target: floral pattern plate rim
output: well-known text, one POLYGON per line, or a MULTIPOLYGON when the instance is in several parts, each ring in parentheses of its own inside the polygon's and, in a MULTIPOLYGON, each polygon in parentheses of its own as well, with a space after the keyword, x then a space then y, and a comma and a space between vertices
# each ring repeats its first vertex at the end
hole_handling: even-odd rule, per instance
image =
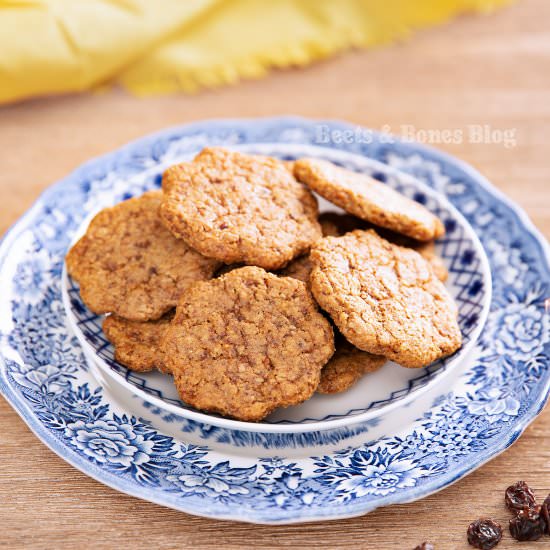
POLYGON ((543 408, 550 390, 550 321, 544 307, 550 292, 549 250, 546 242, 523 213, 469 166, 433 149, 364 130, 354 141, 355 127, 343 123, 292 118, 210 121, 168 130, 133 143, 105 157, 91 161, 42 195, 36 205, 14 226, 0 247, 0 284, 4 290, 0 298, 0 386, 4 395, 38 437, 60 456, 90 476, 121 491, 196 515, 261 523, 283 523, 341 518, 362 514, 380 506, 417 500, 450 484, 509 447, 543 408), (456 369, 452 390, 438 395, 399 427, 391 427, 391 417, 351 434, 313 432, 293 439, 289 434, 228 433, 222 428, 205 426, 186 419, 173 418, 137 402, 138 415, 116 399, 94 379, 76 340, 67 333, 61 299, 60 276, 70 232, 81 222, 81 211, 89 195, 111 191, 111 172, 132 174, 160 160, 170 149, 200 148, 207 144, 287 142, 320 144, 369 156, 409 173, 446 195, 474 227, 488 254, 493 278, 493 298, 487 324, 471 356, 456 369))
MULTIPOLYGON (((343 151, 300 144, 264 144, 233 146, 248 153, 282 157, 286 160, 304 157, 320 157, 350 169, 374 176, 410 198, 419 200, 442 220, 447 230, 445 236, 437 241, 438 253, 447 266, 449 275, 446 286, 455 298, 459 312, 458 318, 463 337, 462 348, 451 356, 421 369, 405 369, 389 363, 381 370, 360 380, 352 390, 337 396, 315 395, 303 404, 278 411, 263 422, 245 423, 197 411, 181 402, 170 377, 156 372, 139 373, 128 370, 115 360, 113 347, 105 337, 102 330, 103 316, 93 314, 82 301, 77 284, 63 270, 62 281, 62 295, 69 326, 86 352, 113 382, 129 390, 134 394, 169 413, 180 415, 196 421, 236 430, 278 433, 296 433, 334 429, 368 421, 402 407, 443 381, 463 359, 474 345, 485 323, 491 299, 491 278, 489 264, 482 246, 473 229, 459 212, 441 195, 410 175, 375 160, 343 151)), ((163 157, 163 162, 124 181, 114 182, 114 188, 120 188, 126 194, 147 191, 160 180, 165 167, 189 159, 174 152, 163 157)), ((77 231, 73 242, 83 234, 91 219, 88 215, 77 231)), ((335 211, 335 206, 319 197, 321 211, 335 211)))

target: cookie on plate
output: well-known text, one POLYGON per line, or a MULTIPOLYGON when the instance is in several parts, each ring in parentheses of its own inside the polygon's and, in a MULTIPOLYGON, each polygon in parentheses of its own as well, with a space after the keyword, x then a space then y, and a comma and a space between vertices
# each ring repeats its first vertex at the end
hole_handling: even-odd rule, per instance
POLYGON ((297 181, 282 162, 273 158, 247 155, 218 148, 206 148, 193 161, 170 167, 164 172, 162 185, 164 193, 161 214, 166 225, 174 235, 185 240, 190 246, 206 256, 228 263, 242 263, 259 266, 269 270, 275 270, 284 266, 291 260, 308 250, 312 243, 322 236, 317 218, 318 212, 317 201, 307 187, 297 181))
POLYGON ((457 307, 454 301, 423 257, 415 251, 391 243, 381 237, 373 230, 357 230, 340 237, 330 237, 322 239, 313 246, 310 255, 313 265, 310 281, 312 292, 322 308, 328 312, 336 325, 348 341, 360 349, 376 355, 382 355, 406 367, 415 368, 425 366, 436 360, 451 354, 461 346, 461 335, 457 320, 457 307))
POLYGON ((377 226, 384 227, 418 240, 425 241, 436 239, 444 234, 444 227, 441 221, 421 204, 411 200, 382 183, 368 176, 341 168, 325 160, 304 158, 294 162, 294 176, 323 197, 348 212, 377 226))
POLYGON ((311 397, 319 383, 321 369, 334 353, 334 339, 331 324, 320 312, 305 284, 297 280, 268 273, 259 267, 244 267, 207 282, 196 283, 182 296, 173 321, 166 331, 162 345, 167 366, 173 376, 182 400, 198 409, 215 412, 241 420, 259 421, 275 409, 300 403, 311 397))
POLYGON ((164 358, 160 344, 166 330, 173 316, 173 310, 157 321, 132 321, 113 315, 107 316, 103 323, 103 330, 106 337, 115 347, 115 359, 120 363, 131 370, 139 372, 146 372, 156 369, 162 372, 167 372, 164 366, 164 358))
POLYGON ((85 234, 71 249, 66 258, 68 272, 80 285, 81 298, 90 309, 97 314, 112 313, 131 320, 144 321, 157 319, 175 306, 182 291, 192 282, 209 279, 220 264, 218 261, 205 257, 193 250, 183 241, 175 238, 164 226, 159 215, 162 192, 153 191, 103 210, 94 217, 85 234))
POLYGON ((388 361, 385 357, 371 354, 367 352, 360 350, 347 341, 338 331, 335 335, 335 350, 334 354, 327 364, 322 368, 320 384, 317 389, 317 393, 330 394, 344 392, 354 385, 360 378, 366 374, 374 372, 382 367, 388 361))

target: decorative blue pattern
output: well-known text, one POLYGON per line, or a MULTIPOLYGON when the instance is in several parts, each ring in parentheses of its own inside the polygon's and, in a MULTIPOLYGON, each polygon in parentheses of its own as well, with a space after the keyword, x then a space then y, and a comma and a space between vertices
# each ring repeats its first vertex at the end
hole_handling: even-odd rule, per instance
MULTIPOLYGON (((490 299, 490 285, 488 269, 483 266, 482 252, 466 230, 464 220, 438 196, 417 180, 388 166, 376 163, 366 164, 363 158, 355 162, 352 156, 344 157, 340 154, 335 162, 348 169, 374 175, 399 192, 424 204, 444 222, 447 230, 446 235, 438 241, 439 253, 448 266, 450 286, 459 309, 459 322, 464 339, 463 354, 485 316, 483 310, 490 299)), ((147 396, 155 398, 153 405, 162 406, 161 402, 186 410, 193 410, 174 396, 167 395, 155 374, 133 372, 116 362, 113 348, 104 336, 101 327, 104 317, 95 315, 87 309, 80 296, 78 284, 67 277, 66 284, 70 314, 81 335, 104 368, 109 368, 147 396)), ((301 423, 320 422, 358 415, 367 411, 378 410, 382 413, 384 407, 408 396, 436 379, 456 357, 452 356, 417 371, 400 386, 388 390, 388 394, 366 402, 343 412, 322 413, 317 417, 309 417, 301 423)), ((122 192, 126 186, 132 190, 122 193, 124 198, 130 197, 132 192, 142 193, 161 180, 162 167, 156 167, 147 178, 141 179, 142 187, 137 187, 134 181, 125 180, 118 183, 118 187, 122 192)), ((258 151, 249 146, 247 152, 276 155, 288 160, 296 158, 295 145, 289 145, 284 150, 279 143, 273 152, 265 145, 258 151)), ((181 149, 177 149, 178 156, 164 155, 163 164, 181 162, 181 149)), ((328 150, 320 148, 310 148, 307 152, 308 156, 327 156, 328 150)), ((265 422, 273 424, 297 424, 285 419, 274 421, 269 419, 265 422)), ((217 423, 216 417, 201 415, 200 421, 217 423)), ((174 407, 169 407, 170 412, 177 414, 178 410, 174 407)))
MULTIPOLYGON (((376 137, 372 143, 328 145, 373 157, 411 173, 444 194, 458 207, 479 234, 489 255, 494 282, 490 317, 470 363, 460 366, 462 374, 450 393, 440 396, 432 408, 418 420, 385 437, 335 451, 314 453, 304 433, 304 456, 297 458, 272 457, 258 458, 255 449, 226 458, 217 450, 185 443, 185 436, 177 439, 119 409, 90 376, 78 344, 67 334, 60 285, 63 257, 71 236, 92 206, 118 199, 117 178, 137 175, 169 155, 208 144, 314 142, 316 124, 298 119, 274 119, 258 121, 226 121, 197 124, 172 130, 138 141, 107 157, 90 162, 48 191, 6 238, 0 248, 0 282, 3 292, 0 308, 1 389, 8 400, 43 441, 72 464, 106 484, 139 497, 199 515, 271 523, 313 520, 357 515, 383 505, 414 500, 448 485, 509 446, 542 409, 550 391, 550 323, 544 305, 550 294, 550 273, 547 244, 536 234, 528 220, 472 170, 449 157, 419 145, 399 143, 389 145, 376 137)), ((332 129, 350 129, 340 123, 327 123, 332 129)))

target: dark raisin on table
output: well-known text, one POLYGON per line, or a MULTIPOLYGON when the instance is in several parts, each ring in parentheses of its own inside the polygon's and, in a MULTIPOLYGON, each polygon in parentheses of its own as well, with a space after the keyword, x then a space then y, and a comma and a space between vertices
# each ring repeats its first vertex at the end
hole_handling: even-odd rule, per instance
POLYGON ((467 538, 470 545, 481 550, 489 550, 495 547, 500 541, 502 537, 502 528, 500 524, 490 519, 479 519, 470 524, 467 531, 467 538))
POLYGON ((517 481, 516 483, 508 487, 505 492, 505 502, 508 509, 514 512, 518 512, 522 510, 526 507, 534 507, 536 504, 536 500, 532 491, 524 481, 517 481))
POLYGON ((428 542, 424 542, 420 545, 416 546, 414 550, 434 550, 434 546, 430 543, 428 542))
POLYGON ((513 538, 519 541, 531 541, 538 540, 546 531, 546 522, 544 518, 541 514, 541 507, 530 508, 526 506, 523 510, 518 513, 516 517, 510 520, 509 525, 510 533, 513 538))
POLYGON ((544 501, 541 507, 541 515, 544 519, 546 524, 546 534, 550 535, 550 494, 549 494, 544 501))

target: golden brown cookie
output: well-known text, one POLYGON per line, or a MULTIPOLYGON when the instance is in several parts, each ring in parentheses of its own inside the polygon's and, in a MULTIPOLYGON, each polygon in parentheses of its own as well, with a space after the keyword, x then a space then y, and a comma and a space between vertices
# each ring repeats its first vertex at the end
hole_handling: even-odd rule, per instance
POLYGON ((70 250, 66 259, 68 273, 80 283, 81 298, 94 313, 114 313, 129 320, 143 321, 157 319, 176 305, 181 292, 193 281, 209 279, 220 264, 216 261, 205 257, 193 250, 181 240, 175 238, 164 226, 159 215, 161 191, 153 191, 103 210, 94 217, 85 234, 70 250))
POLYGON ((461 346, 461 334, 457 322, 457 307, 449 293, 422 256, 415 251, 395 245, 382 238, 373 230, 365 231, 357 230, 340 237, 330 237, 322 239, 313 246, 310 255, 314 267, 310 279, 311 288, 318 302, 329 314, 346 339, 359 348, 370 353, 387 357, 406 367, 422 367, 453 353, 461 346))
POLYGON ((323 368, 321 372, 321 380, 317 389, 317 393, 330 394, 344 392, 352 386, 365 374, 374 372, 383 366, 387 361, 385 357, 371 354, 367 352, 360 350, 347 341, 338 331, 335 335, 335 343, 336 349, 334 354, 327 364, 323 368))
POLYGON ((244 263, 274 270, 282 267, 295 257, 308 250, 312 243, 322 236, 317 220, 318 210, 316 200, 307 187, 297 181, 281 161, 267 157, 257 157, 229 151, 219 148, 209 148, 202 151, 193 162, 183 163, 169 168, 163 175, 164 198, 162 204, 161 213, 166 225, 174 235, 183 239, 200 253, 227 263, 244 263))
POLYGON ((256 267, 244 267, 207 282, 195 284, 182 296, 172 323, 167 330, 163 342, 166 363, 173 376, 182 400, 199 409, 218 413, 242 420, 258 421, 277 408, 297 404, 311 397, 319 383, 321 369, 334 352, 333 332, 329 322, 319 311, 310 293, 302 282, 289 278, 279 277, 256 267))
POLYGON ((323 160, 306 158, 295 161, 294 168, 295 177, 306 184, 314 191, 346 211, 378 226, 384 227, 422 241, 434 240, 444 234, 444 226, 440 220, 419 203, 411 200, 382 183, 366 175, 350 171, 323 160))
POLYGON ((115 359, 120 363, 131 370, 139 372, 146 372, 155 369, 165 372, 163 355, 160 345, 163 335, 173 316, 173 312, 169 312, 159 320, 142 322, 138 321, 132 321, 113 315, 107 316, 103 323, 103 330, 106 337, 115 347, 115 359))

